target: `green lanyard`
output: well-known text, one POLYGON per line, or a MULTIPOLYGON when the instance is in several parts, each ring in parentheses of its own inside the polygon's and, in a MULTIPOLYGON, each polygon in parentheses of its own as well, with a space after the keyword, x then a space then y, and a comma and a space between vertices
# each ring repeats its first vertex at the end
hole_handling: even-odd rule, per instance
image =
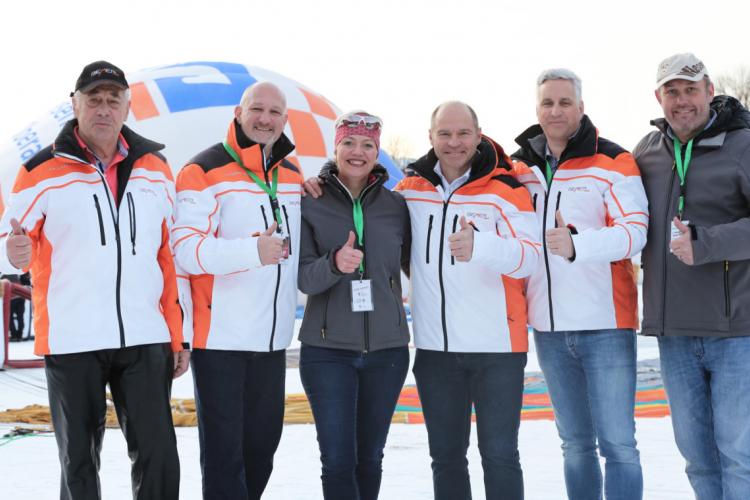
POLYGON ((675 162, 676 168, 680 181, 680 192, 678 206, 678 215, 681 220, 684 207, 684 202, 686 190, 685 186, 686 182, 686 174, 690 164, 693 141, 692 139, 687 143, 684 162, 683 161, 681 151, 681 144, 678 138, 673 138, 675 153, 675 162))
POLYGON ((274 169, 272 173, 272 179, 270 187, 253 172, 245 166, 238 154, 233 149, 225 140, 223 145, 228 154, 232 157, 239 166, 243 168, 248 175, 256 184, 260 188, 269 195, 274 215, 278 228, 278 232, 281 232, 282 222, 280 210, 277 197, 278 179, 278 168, 274 169))
POLYGON ((548 187, 550 186, 552 179, 553 173, 550 165, 548 161, 545 160, 546 167, 545 174, 547 182, 548 187))
MULTIPOLYGON (((363 248, 363 238, 364 220, 362 206, 359 197, 353 201, 353 218, 355 230, 357 237, 358 244, 363 248)), ((360 279, 364 272, 363 260, 359 264, 360 279)))

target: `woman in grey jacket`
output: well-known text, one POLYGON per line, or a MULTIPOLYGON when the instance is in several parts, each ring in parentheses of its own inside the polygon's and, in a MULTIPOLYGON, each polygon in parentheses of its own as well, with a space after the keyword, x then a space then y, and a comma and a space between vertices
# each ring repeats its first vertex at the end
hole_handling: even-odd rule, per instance
POLYGON ((323 492, 326 499, 368 500, 377 498, 381 480, 383 451, 393 412, 409 366, 409 334, 402 302, 400 270, 408 268, 411 235, 408 209, 403 198, 382 185, 387 179, 386 169, 376 163, 382 122, 379 118, 364 112, 342 114, 336 121, 335 160, 326 164, 320 174, 323 197, 303 197, 298 287, 308 298, 299 338, 302 344, 300 356, 300 376, 314 415, 321 455, 323 492))

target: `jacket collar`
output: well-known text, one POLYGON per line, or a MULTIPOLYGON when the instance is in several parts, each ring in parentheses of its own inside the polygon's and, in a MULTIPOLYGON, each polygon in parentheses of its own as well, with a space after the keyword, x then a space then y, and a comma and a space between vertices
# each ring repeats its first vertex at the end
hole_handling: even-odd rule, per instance
MULTIPOLYGON (((263 145, 255 142, 246 136, 237 120, 233 119, 229 126, 227 137, 227 142, 231 147, 240 157, 245 167, 257 173, 262 173, 264 170, 263 145)), ((273 145, 271 152, 271 157, 265 160, 270 160, 271 164, 277 163, 283 159, 293 151, 295 147, 285 134, 282 134, 273 145)))
MULTIPOLYGON (((71 156, 87 163, 85 151, 81 147, 75 135, 75 128, 78 126, 78 122, 75 118, 68 121, 61 130, 52 145, 52 151, 54 155, 71 156)), ((150 140, 143 137, 133 131, 124 124, 120 133, 128 146, 128 163, 133 163, 139 158, 149 153, 153 153, 164 149, 165 145, 150 140)))
MULTIPOLYGON (((575 134, 569 139, 568 143, 559 160, 560 164, 565 161, 573 158, 588 157, 596 154, 598 150, 598 132, 588 116, 584 114, 579 127, 575 134)), ((547 140, 540 125, 535 123, 516 138, 516 142, 521 147, 512 156, 525 162, 530 165, 542 166, 545 162, 545 151, 547 140)))
MULTIPOLYGON (((507 174, 512 170, 510 158, 505 153, 502 147, 493 140, 483 135, 473 158, 470 169, 470 175, 467 184, 483 179, 486 183, 495 174, 496 169, 507 170, 507 174)), ((406 173, 412 175, 416 174, 424 178, 435 186, 441 185, 441 181, 434 169, 438 159, 433 149, 430 149, 427 154, 417 160, 406 167, 406 173)))
MULTIPOLYGON (((329 160, 322 166, 319 176, 324 183, 344 187, 343 184, 338 177, 338 167, 334 161, 329 160)), ((362 191, 363 195, 366 191, 371 191, 373 187, 379 186, 385 183, 389 177, 386 169, 381 164, 377 163, 376 164, 371 172, 370 177, 366 186, 362 191)))

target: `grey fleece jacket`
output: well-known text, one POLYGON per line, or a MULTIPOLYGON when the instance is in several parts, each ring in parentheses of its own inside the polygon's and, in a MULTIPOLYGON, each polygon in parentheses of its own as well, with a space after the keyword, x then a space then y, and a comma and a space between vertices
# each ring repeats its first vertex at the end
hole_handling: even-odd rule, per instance
POLYGON ((364 218, 364 247, 355 246, 364 252, 364 279, 371 280, 374 312, 352 312, 351 299, 351 281, 359 280, 359 271, 345 275, 336 270, 334 254, 346 241, 350 230, 354 232, 353 201, 348 191, 338 179, 335 164, 328 162, 321 172, 323 196, 315 199, 310 196, 302 198, 302 217, 298 281, 299 289, 308 296, 299 338, 302 343, 315 346, 364 352, 404 346, 409 343, 409 333, 402 301, 400 273, 402 268, 408 269, 411 235, 409 212, 402 196, 385 188, 383 184, 387 179, 387 173, 382 166, 375 166, 370 182, 360 195, 364 218))
POLYGON ((671 220, 676 216, 680 191, 679 177, 676 173, 672 138, 667 135, 667 122, 662 118, 651 122, 659 129, 644 137, 633 152, 641 171, 643 183, 649 200, 650 220, 647 243, 642 253, 644 306, 642 333, 647 335, 718 336, 750 336, 750 114, 735 98, 718 95, 710 105, 717 114, 715 121, 694 139, 691 159, 687 175, 683 219, 690 222, 695 265, 688 266, 669 253, 671 220))

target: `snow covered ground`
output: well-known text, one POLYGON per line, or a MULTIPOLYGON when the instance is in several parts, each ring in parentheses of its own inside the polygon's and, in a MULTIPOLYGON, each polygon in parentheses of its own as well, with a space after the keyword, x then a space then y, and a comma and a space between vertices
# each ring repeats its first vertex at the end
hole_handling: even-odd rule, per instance
MULTIPOLYGON (((55 440, 50 434, 19 439, 0 446, 0 500, 41 500, 58 498, 59 470, 55 440)), ((385 453, 383 481, 380 498, 387 500, 432 499, 431 474, 426 432, 424 425, 394 424, 391 429, 385 453)), ((301 500, 322 498, 320 483, 320 466, 314 425, 286 425, 275 461, 275 468, 264 498, 271 500, 301 500)), ((670 418, 637 419, 637 435, 644 473, 644 498, 648 500, 678 500, 694 498, 683 471, 684 463, 674 445, 670 418)), ((553 421, 522 421, 520 435, 520 448, 527 500, 552 500, 565 498, 559 439, 553 421)), ((129 464, 125 443, 120 430, 107 430, 102 451, 101 476, 103 499, 130 499, 129 464)), ((44 374, 42 369, 0 371, 0 410, 22 407, 31 403, 47 404, 44 374)), ((182 469, 181 499, 201 499, 197 428, 176 428, 182 469)), ((481 463, 473 431, 469 458, 474 498, 484 498, 481 463)), ((655 339, 639 338, 639 361, 658 357, 655 339)), ((192 397, 192 379, 189 372, 175 382, 173 397, 192 397)), ((303 393, 296 368, 287 371, 287 393, 303 393)), ((31 350, 29 342, 11 345, 11 356, 15 358, 28 357, 31 350)), ((535 356, 531 351, 527 368, 529 372, 540 371, 535 356)), ((15 426, 0 423, 0 437, 15 426)), ((406 383, 414 383, 411 373, 406 383)))

